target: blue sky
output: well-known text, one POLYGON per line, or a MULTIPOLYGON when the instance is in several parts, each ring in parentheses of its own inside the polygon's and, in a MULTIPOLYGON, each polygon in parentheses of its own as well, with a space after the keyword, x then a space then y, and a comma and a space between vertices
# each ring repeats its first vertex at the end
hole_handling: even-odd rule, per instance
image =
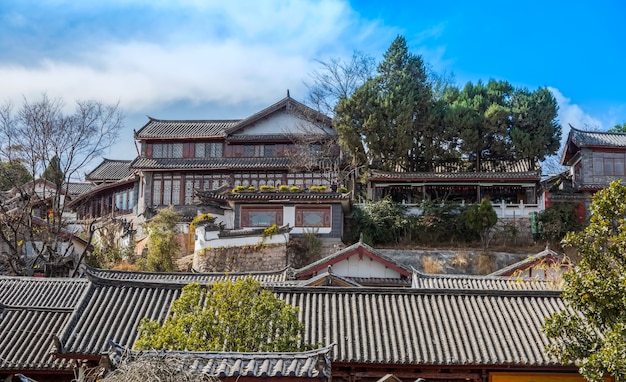
POLYGON ((118 0, 99 1, 15 0, 0 2, 0 101, 19 105, 24 98, 35 99, 43 93, 64 99, 69 108, 76 99, 93 99, 119 104, 126 116, 126 128, 122 131, 119 143, 106 157, 131 160, 136 155, 131 130, 141 128, 149 116, 164 119, 204 119, 243 118, 283 98, 288 88, 293 98, 304 100, 306 93, 305 82, 317 67, 315 60, 350 56, 355 49, 379 59, 396 35, 404 35, 412 52, 421 55, 435 71, 452 73, 458 85, 494 78, 532 89, 549 86, 559 103, 559 119, 566 133, 569 124, 582 129, 605 130, 626 120, 626 34, 623 24, 626 17, 626 5, 617 0, 577 1, 394 1, 294 0, 290 1, 118 0))

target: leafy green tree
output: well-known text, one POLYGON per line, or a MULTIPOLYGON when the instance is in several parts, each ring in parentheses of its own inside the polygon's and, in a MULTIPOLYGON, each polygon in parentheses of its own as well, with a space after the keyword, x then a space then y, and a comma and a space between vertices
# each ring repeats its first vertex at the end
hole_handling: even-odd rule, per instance
POLYGON ((367 81, 349 97, 341 99, 336 108, 336 127, 345 149, 353 155, 363 153, 359 156, 363 162, 380 169, 393 170, 400 168, 412 172, 425 164, 431 165, 433 159, 441 155, 444 146, 440 140, 444 135, 440 132, 444 125, 434 117, 438 114, 432 112, 434 100, 433 93, 425 65, 421 57, 410 53, 404 37, 398 36, 391 44, 377 70, 377 75, 367 81))
POLYGON ((181 295, 172 305, 171 313, 163 324, 143 318, 138 329, 139 337, 135 344, 135 348, 140 350, 153 349, 237 352, 276 352, 299 351, 309 348, 303 342, 304 326, 298 319, 297 309, 276 297, 273 293, 262 288, 259 282, 249 277, 217 282, 209 286, 202 286, 197 283, 190 284, 184 287, 181 295))
POLYGON ((0 162, 0 191, 6 191, 14 187, 21 186, 33 179, 30 173, 21 161, 15 160, 8 162, 0 162))
POLYGON ((563 275, 564 281, 562 297, 565 309, 554 314, 546 320, 544 327, 545 334, 553 340, 547 347, 548 353, 564 363, 575 363, 584 377, 591 381, 601 381, 604 374, 613 375, 618 382, 626 380, 626 203, 626 187, 617 181, 611 183, 608 188, 598 191, 592 198, 590 223, 582 232, 567 234, 563 243, 576 249, 581 259, 573 269, 563 275))
POLYGON ((607 131, 609 132, 622 133, 626 133, 626 123, 625 121, 622 125, 618 124, 617 124, 612 128, 607 131))
POLYGON ((491 233, 498 220, 497 215, 491 203, 484 197, 480 203, 475 203, 469 206, 465 214, 467 227, 479 235, 484 249, 487 249, 492 236, 491 233))
POLYGON ((514 89, 511 84, 505 81, 490 80, 486 85, 480 81, 475 85, 468 82, 463 89, 450 97, 450 104, 447 115, 447 121, 454 129, 460 141, 460 150, 475 162, 475 171, 480 171, 481 164, 484 160, 505 159, 508 154, 508 132, 510 112, 507 103, 514 89))
POLYGON ((556 154, 560 147, 560 141, 562 132, 560 125, 557 121, 558 106, 555 98, 547 88, 540 88, 532 92, 525 89, 517 89, 510 100, 511 112, 511 121, 510 136, 512 149, 511 153, 516 157, 513 159, 526 158, 531 158, 539 160, 544 160, 546 156, 556 154))
POLYGON ((169 272, 173 270, 173 256, 177 255, 180 251, 180 244, 176 237, 176 226, 181 218, 180 214, 175 211, 172 206, 159 210, 157 214, 148 222, 143 225, 148 234, 147 251, 147 257, 138 262, 138 266, 142 269, 148 271, 165 272, 169 272))
POLYGON ((59 158, 55 155, 53 156, 48 165, 42 174, 42 178, 47 180, 51 182, 59 187, 64 183, 65 176, 62 170, 59 158))

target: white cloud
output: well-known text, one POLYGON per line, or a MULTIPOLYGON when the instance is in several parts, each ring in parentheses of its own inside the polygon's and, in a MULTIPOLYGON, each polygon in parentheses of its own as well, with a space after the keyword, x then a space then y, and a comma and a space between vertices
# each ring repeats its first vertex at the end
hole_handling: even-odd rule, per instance
POLYGON ((558 118, 563 130, 563 134, 562 141, 564 142, 566 139, 570 129, 570 125, 578 129, 585 130, 605 130, 600 120, 588 114, 577 104, 571 103, 571 99, 566 97, 557 89, 552 87, 548 87, 555 98, 559 107, 558 118))
MULTIPOLYGON (((340 0, 308 1, 270 1, 218 2, 184 1, 185 12, 199 12, 171 34, 172 38, 166 41, 133 40, 132 36, 125 42, 94 41, 89 51, 78 52, 79 59, 69 62, 63 58, 42 57, 33 65, 27 66, 5 63, 0 66, 0 77, 4 80, 0 91, 0 100, 10 99, 16 104, 21 103, 22 97, 36 98, 44 92, 53 97, 60 97, 70 104, 76 99, 95 99, 110 103, 120 101, 121 107, 130 113, 181 100, 196 103, 212 102, 231 105, 242 102, 274 102, 285 94, 286 89, 303 90, 303 81, 313 69, 314 60, 329 50, 337 51, 336 45, 356 23, 361 23, 361 28, 349 32, 355 40, 363 39, 363 34, 370 34, 374 29, 358 20, 347 2, 340 0)), ((173 9, 173 2, 157 2, 147 6, 160 9, 173 9)), ((159 28, 159 20, 154 20, 145 28, 159 28)), ((143 36, 151 34, 147 29, 143 36)), ((347 47, 351 41, 343 41, 347 47)), ((351 53, 351 46, 345 53, 351 53)))

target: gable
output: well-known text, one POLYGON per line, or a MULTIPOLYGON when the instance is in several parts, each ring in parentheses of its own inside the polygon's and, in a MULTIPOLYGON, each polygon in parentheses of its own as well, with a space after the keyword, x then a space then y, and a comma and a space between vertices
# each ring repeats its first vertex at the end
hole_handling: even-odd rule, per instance
POLYGON ((234 132, 235 138, 242 138, 246 136, 251 136, 272 135, 290 137, 317 135, 325 136, 330 135, 336 135, 334 131, 328 126, 323 126, 319 123, 308 120, 296 114, 283 110, 275 112, 248 125, 234 132))
POLYGON ((403 276, 396 270, 388 267, 384 264, 369 256, 362 256, 356 253, 332 265, 332 273, 347 277, 386 278, 400 278, 403 276))
POLYGON ((411 273, 406 269, 380 254, 376 250, 361 242, 357 242, 351 246, 346 248, 327 257, 319 260, 301 269, 297 272, 296 277, 300 279, 314 275, 318 275, 323 272, 327 272, 344 277, 355 278, 399 279, 411 277, 411 273))

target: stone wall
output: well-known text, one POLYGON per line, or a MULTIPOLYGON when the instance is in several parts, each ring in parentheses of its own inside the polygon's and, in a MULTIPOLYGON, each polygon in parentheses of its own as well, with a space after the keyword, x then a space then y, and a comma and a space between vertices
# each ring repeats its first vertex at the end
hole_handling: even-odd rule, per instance
POLYGON ((194 255, 193 265, 193 269, 198 272, 242 272, 265 271, 275 271, 285 268, 287 264, 286 246, 284 244, 276 245, 270 245, 260 244, 254 246, 208 249, 194 255))

